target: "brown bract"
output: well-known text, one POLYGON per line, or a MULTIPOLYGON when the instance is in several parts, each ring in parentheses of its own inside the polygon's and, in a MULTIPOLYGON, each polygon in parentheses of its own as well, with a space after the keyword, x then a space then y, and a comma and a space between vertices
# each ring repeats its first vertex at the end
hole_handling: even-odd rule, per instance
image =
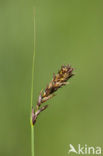
POLYGON ((58 89, 67 84, 69 83, 67 81, 75 74, 71 73, 73 72, 73 68, 69 65, 65 66, 61 66, 61 68, 56 75, 54 74, 53 73, 53 78, 51 82, 49 84, 43 92, 43 89, 40 93, 36 107, 35 111, 33 107, 32 110, 32 124, 34 125, 39 114, 49 106, 47 105, 46 105, 42 107, 41 108, 42 103, 46 102, 47 100, 52 98, 55 94, 54 94, 58 89))

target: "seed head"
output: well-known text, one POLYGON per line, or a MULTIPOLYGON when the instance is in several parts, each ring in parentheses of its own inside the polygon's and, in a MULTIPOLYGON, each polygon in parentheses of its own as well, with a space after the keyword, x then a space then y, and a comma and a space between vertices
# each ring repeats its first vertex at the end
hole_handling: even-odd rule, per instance
POLYGON ((46 102, 47 100, 52 98, 55 94, 54 94, 58 89, 67 84, 69 83, 67 81, 75 74, 71 73, 73 72, 73 68, 69 65, 66 66, 61 66, 61 68, 56 75, 54 74, 53 73, 53 78, 51 82, 49 83, 44 91, 42 90, 41 90, 37 103, 36 107, 36 111, 34 113, 34 109, 32 107, 32 124, 34 125, 38 116, 40 113, 41 112, 45 110, 48 106, 49 105, 46 105, 42 107, 41 108, 42 103, 46 102))

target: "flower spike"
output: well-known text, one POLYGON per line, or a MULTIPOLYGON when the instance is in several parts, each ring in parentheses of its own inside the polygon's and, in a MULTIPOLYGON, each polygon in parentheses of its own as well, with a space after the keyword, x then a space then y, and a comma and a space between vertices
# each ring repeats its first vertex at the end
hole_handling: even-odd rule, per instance
POLYGON ((50 99, 54 96, 56 95, 54 93, 60 88, 68 84, 68 82, 67 82, 74 74, 72 73, 74 69, 69 65, 65 66, 64 65, 60 67, 62 68, 59 70, 57 74, 54 74, 53 72, 53 78, 51 82, 49 83, 44 91, 42 90, 41 90, 37 103, 35 112, 33 107, 32 109, 32 124, 34 125, 39 114, 43 111, 49 106, 47 105, 46 105, 42 107, 41 108, 42 103, 43 103, 50 99))

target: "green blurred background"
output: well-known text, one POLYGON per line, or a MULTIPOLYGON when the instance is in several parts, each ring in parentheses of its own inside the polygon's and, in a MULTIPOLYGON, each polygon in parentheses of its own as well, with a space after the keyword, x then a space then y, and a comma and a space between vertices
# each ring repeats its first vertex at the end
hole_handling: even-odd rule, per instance
MULTIPOLYGON (((103 125, 102 121, 103 115, 103 58, 103 0, 35 0, 36 16, 36 60, 35 65, 34 88, 34 95, 33 102, 35 106, 40 91, 43 87, 44 89, 51 79, 54 71, 56 73, 62 64, 71 64, 75 69, 76 75, 70 80, 70 84, 57 92, 57 96, 47 102, 50 106, 45 112, 41 113, 35 126, 35 152, 36 156, 68 156, 69 144, 73 144, 77 148, 77 144, 99 146, 103 147, 103 125)), ((31 156, 30 125, 30 100, 31 78, 31 74, 34 38, 34 30, 33 21, 34 23, 33 10, 34 2, 27 0, 20 0, 16 1, 10 0, 1 0, 0 3, 0 125, 0 156, 31 156)))

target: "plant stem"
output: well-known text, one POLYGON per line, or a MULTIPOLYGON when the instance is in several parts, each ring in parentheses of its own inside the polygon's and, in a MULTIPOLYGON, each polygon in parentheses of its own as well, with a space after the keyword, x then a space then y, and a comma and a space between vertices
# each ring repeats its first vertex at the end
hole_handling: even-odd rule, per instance
POLYGON ((34 153, 34 126, 31 126, 31 156, 32 156, 36 155, 34 153))
MULTIPOLYGON (((34 51, 33 56, 32 69, 32 76, 31 89, 31 107, 30 111, 31 109, 30 113, 32 113, 33 99, 33 92, 34 88, 33 90, 34 82, 34 73, 35 59, 35 14, 34 17, 34 51)), ((35 155, 34 146, 34 127, 31 123, 31 156, 34 156, 35 155)), ((30 119, 31 121, 32 123, 32 119, 30 119)))

